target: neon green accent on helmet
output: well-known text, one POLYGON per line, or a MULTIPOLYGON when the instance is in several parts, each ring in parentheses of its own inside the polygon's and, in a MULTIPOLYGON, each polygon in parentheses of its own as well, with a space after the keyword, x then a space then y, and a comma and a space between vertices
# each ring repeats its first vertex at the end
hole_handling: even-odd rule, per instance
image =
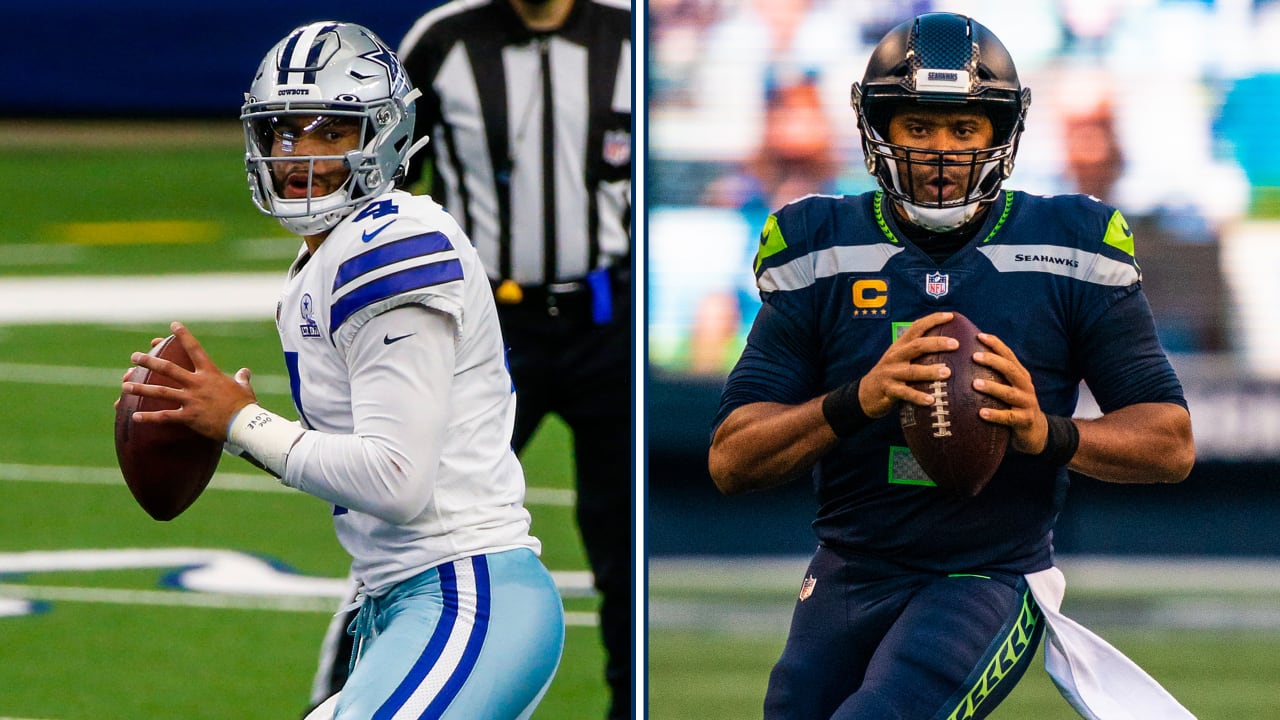
POLYGON ((754 265, 754 271, 758 272, 764 259, 784 250, 788 247, 782 234, 775 215, 769 214, 760 236, 760 242, 754 265))

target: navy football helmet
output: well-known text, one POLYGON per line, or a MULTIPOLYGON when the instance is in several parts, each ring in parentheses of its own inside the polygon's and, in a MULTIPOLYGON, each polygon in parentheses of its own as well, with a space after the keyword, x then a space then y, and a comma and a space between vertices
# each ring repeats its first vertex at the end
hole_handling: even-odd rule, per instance
POLYGON ((1000 40, 986 27, 966 16, 948 13, 926 13, 897 26, 884 37, 873 51, 861 82, 852 84, 851 104, 856 112, 866 164, 884 191, 898 201, 912 223, 936 232, 955 229, 973 217, 981 204, 996 198, 1003 180, 1010 176, 1030 99, 1030 90, 1021 87, 1012 58, 1000 40), (888 125, 896 110, 909 102, 945 110, 948 106, 981 111, 991 120, 994 131, 994 145, 978 150, 935 152, 889 143, 888 125), (947 169, 964 168, 969 181, 957 198, 945 199, 940 188, 937 195, 917 192, 910 181, 912 167, 923 165, 942 173, 947 169))

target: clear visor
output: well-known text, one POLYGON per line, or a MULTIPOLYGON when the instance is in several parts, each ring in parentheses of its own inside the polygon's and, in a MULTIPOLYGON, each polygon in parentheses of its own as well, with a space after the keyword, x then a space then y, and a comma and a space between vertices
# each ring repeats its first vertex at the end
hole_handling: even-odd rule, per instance
POLYGON ((316 140, 315 146, 328 150, 314 157, 341 157, 348 151, 361 148, 366 144, 364 115, 359 112, 335 112, 331 110, 321 114, 300 112, 280 113, 252 113, 245 118, 249 137, 257 156, 265 158, 289 156, 296 157, 300 146, 307 139, 316 140))

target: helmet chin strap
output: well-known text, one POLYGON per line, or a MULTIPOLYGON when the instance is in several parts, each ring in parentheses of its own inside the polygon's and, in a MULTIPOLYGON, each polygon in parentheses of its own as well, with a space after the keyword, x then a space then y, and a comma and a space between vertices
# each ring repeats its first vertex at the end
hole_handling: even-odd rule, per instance
POLYGON ((965 224, 975 216, 981 204, 977 201, 963 205, 943 208, 927 208, 900 201, 899 205, 911 223, 932 232, 939 233, 953 230, 965 224))

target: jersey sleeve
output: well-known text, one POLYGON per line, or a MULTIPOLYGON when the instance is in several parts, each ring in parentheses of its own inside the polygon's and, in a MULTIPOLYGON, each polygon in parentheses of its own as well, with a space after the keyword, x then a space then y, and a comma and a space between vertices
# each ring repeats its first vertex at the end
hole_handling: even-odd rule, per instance
POLYGON ((1093 262, 1088 269, 1089 295, 1071 343, 1087 383, 1104 413, 1138 403, 1167 402, 1187 407, 1182 387, 1160 344, 1152 311, 1142 290, 1141 271, 1137 261, 1134 236, 1120 211, 1090 199, 1081 199, 1089 204, 1101 230, 1095 230, 1093 262))
POLYGON ((412 305, 376 315, 355 332, 349 353, 353 430, 350 435, 306 431, 289 454, 283 483, 334 504, 399 524, 410 521, 424 510, 432 495, 443 446, 456 357, 452 320, 442 314, 412 305))
MULTIPOLYGON (((418 19, 403 39, 397 53, 411 82, 422 94, 415 104, 416 114, 414 137, 415 142, 430 134, 440 121, 441 114, 440 99, 434 88, 435 77, 443 61, 443 53, 452 43, 449 36, 436 29, 440 19, 444 16, 443 12, 429 12, 418 19)), ((430 161, 430 153, 419 153, 417 161, 410 163, 402 183, 403 187, 411 187, 424 176, 423 164, 430 161)), ((451 7, 447 12, 454 12, 451 7)))
POLYGON ((742 355, 729 375, 722 393, 720 407, 713 423, 713 432, 735 408, 756 402, 803 403, 819 394, 821 358, 813 322, 813 269, 804 250, 802 241, 806 236, 802 216, 784 210, 768 217, 762 232, 754 267, 763 304, 752 325, 742 355))
POLYGON ((1182 387, 1159 342, 1153 316, 1145 296, 1137 284, 1115 293, 1116 299, 1096 321, 1084 329, 1076 340, 1075 346, 1083 368, 1085 381, 1104 413, 1133 404, 1163 402, 1187 406, 1182 387))
MULTIPOLYGON (((352 227, 363 238, 372 237, 368 245, 356 245, 337 266, 333 282, 330 333, 336 347, 345 352, 362 326, 372 318, 393 308, 411 304, 419 304, 437 311, 452 319, 457 333, 461 329, 464 300, 464 276, 463 263, 454 243, 463 236, 456 224, 424 222, 413 217, 397 217, 387 208, 396 208, 398 200, 387 199, 374 203, 357 217, 352 227), (370 208, 383 206, 384 214, 370 213, 370 208), (404 223, 399 229, 392 223, 404 223)), ((404 194, 402 202, 416 200, 404 194)), ((448 217, 439 211, 439 218, 448 217)))

